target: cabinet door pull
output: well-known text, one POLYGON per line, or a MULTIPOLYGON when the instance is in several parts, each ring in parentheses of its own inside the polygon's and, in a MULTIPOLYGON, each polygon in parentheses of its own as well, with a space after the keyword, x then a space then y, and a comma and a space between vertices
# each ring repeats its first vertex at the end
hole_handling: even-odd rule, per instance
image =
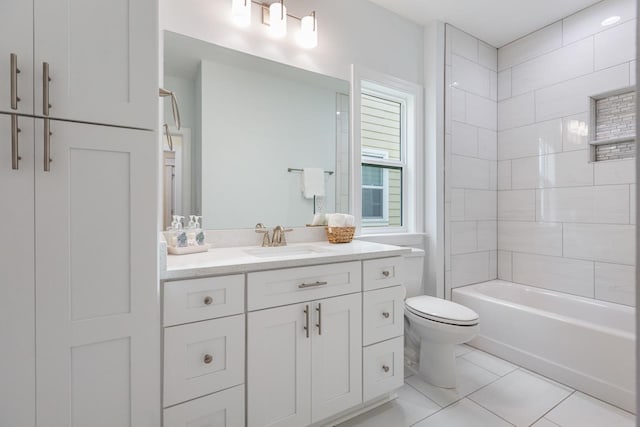
POLYGON ((43 62, 43 116, 49 116, 52 105, 50 103, 50 94, 49 92, 51 79, 50 76, 49 63, 43 62))
POLYGON ((382 368, 385 373, 388 372, 389 372, 390 369, 389 366, 385 365, 383 365, 382 368))
POLYGON ((309 306, 308 303, 305 307, 304 311, 303 311, 305 315, 305 324, 304 329, 306 333, 306 338, 309 338, 310 334, 309 325, 310 315, 309 310, 309 306))
POLYGON ((384 312, 383 311, 382 316, 386 319, 390 317, 390 313, 388 312, 384 312))
POLYGON ((316 325, 318 328, 318 335, 322 335, 322 312, 321 303, 318 303, 316 310, 318 313, 318 322, 316 325))
POLYGON ((12 170, 19 170, 19 161, 22 159, 19 155, 19 134, 21 130, 18 125, 18 118, 17 114, 11 114, 11 135, 12 140, 11 144, 12 154, 12 170))
POLYGON ((321 286, 326 285, 329 283, 326 281, 317 281, 313 283, 303 283, 297 286, 301 289, 305 288, 321 286))
POLYGON ((213 298, 209 296, 206 296, 204 299, 204 304, 207 305, 211 305, 213 302, 213 298))
POLYGON ((390 276, 390 272, 387 270, 383 271, 382 270, 382 275, 386 278, 388 278, 390 276))
POLYGON ((206 354, 203 360, 205 364, 211 364, 213 360, 213 356, 209 354, 206 354))
POLYGON ((17 64, 17 55, 14 53, 10 53, 10 83, 11 109, 16 110, 18 109, 18 103, 21 99, 18 95, 18 75, 20 71, 17 64))
POLYGON ((44 161, 44 171, 49 173, 50 169, 50 163, 52 162, 50 149, 51 143, 51 137, 52 133, 50 130, 50 119, 46 118, 44 120, 44 161))

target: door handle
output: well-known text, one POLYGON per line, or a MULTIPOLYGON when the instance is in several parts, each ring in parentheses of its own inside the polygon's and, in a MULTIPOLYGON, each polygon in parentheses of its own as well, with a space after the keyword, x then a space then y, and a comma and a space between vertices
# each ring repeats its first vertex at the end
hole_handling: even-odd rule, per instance
POLYGON ((50 74, 49 63, 43 62, 43 116, 49 116, 52 105, 50 103, 50 92, 49 94, 50 87, 50 83, 52 80, 50 74))
POLYGON ((10 57, 10 83, 11 109, 16 110, 18 109, 18 103, 20 99, 18 95, 18 75, 20 72, 17 62, 17 54, 11 52, 10 57))
POLYGON ((52 133, 50 129, 50 119, 46 118, 44 120, 44 156, 43 154, 44 162, 44 171, 49 173, 50 169, 50 163, 52 162, 50 149, 51 145, 51 137, 52 133))
POLYGON ((11 134, 12 142, 11 140, 12 160, 12 170, 19 170, 19 161, 21 158, 19 155, 19 134, 21 130, 18 123, 18 114, 11 114, 11 134))
POLYGON ((322 308, 321 303, 318 303, 316 310, 318 313, 318 322, 316 325, 318 328, 318 335, 322 335, 322 308))
POLYGON ((326 281, 317 281, 313 283, 303 283, 297 286, 301 289, 312 287, 327 285, 329 283, 326 281))
POLYGON ((306 331, 306 338, 309 338, 310 334, 309 325, 310 315, 309 310, 309 306, 308 303, 305 307, 304 311, 303 311, 305 315, 305 325, 303 329, 306 331))

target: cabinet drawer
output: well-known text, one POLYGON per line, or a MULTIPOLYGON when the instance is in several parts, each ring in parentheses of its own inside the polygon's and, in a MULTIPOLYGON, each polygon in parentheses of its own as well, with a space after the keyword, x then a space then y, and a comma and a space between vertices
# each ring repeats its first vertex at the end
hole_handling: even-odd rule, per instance
POLYGON ((244 376, 245 342, 245 314, 236 316, 167 328, 164 331, 164 406, 168 406, 208 394, 243 383, 244 376))
POLYGON ((164 325, 169 326, 243 313, 244 309, 244 275, 227 276, 177 281, 164 283, 164 325))
POLYGON ((164 410, 164 427, 189 427, 196 426, 219 427, 236 427, 245 425, 245 412, 244 407, 245 401, 243 384, 235 387, 207 396, 178 405, 172 407, 164 410))
POLYGON ((393 287, 363 293, 363 345, 368 345, 403 335, 404 329, 404 319, 403 310, 405 291, 404 286, 396 286, 393 287))
POLYGON ((256 310, 270 307, 279 306, 351 293, 360 292, 362 288, 361 279, 361 265, 359 261, 352 262, 267 271, 263 272, 249 273, 247 279, 247 300, 248 310, 256 310))
POLYGON ((401 387, 404 383, 404 372, 403 368, 404 348, 403 337, 399 337, 370 346, 363 349, 363 380, 364 402, 393 391, 401 387))
POLYGON ((400 285, 403 283, 404 257, 387 258, 363 261, 363 287, 365 291, 400 285))

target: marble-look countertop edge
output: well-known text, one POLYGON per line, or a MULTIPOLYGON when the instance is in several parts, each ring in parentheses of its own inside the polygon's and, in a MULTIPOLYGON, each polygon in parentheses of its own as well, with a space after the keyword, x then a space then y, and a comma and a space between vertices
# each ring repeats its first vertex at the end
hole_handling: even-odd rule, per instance
POLYGON ((369 250, 358 253, 331 254, 331 255, 324 254, 320 256, 282 259, 263 259, 257 258, 252 261, 211 266, 171 269, 160 271, 160 280, 167 281, 190 279, 203 277, 246 273, 284 268, 291 268, 325 264, 383 258, 403 255, 411 252, 411 248, 403 247, 395 247, 388 245, 384 245, 373 243, 372 245, 380 245, 380 250, 369 250))

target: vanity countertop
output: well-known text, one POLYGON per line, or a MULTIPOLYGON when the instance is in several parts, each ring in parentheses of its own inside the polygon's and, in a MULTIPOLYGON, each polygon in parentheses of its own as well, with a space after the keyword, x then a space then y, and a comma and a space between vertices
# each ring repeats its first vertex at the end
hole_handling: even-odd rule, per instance
POLYGON ((185 255, 166 255, 166 269, 160 269, 160 280, 173 280, 194 278, 215 275, 241 273, 281 268, 287 268, 330 263, 370 259, 403 255, 410 252, 410 248, 401 247, 364 241, 355 240, 350 243, 344 244, 331 244, 326 241, 290 244, 284 247, 264 248, 254 246, 246 247, 212 248, 207 252, 185 255))

